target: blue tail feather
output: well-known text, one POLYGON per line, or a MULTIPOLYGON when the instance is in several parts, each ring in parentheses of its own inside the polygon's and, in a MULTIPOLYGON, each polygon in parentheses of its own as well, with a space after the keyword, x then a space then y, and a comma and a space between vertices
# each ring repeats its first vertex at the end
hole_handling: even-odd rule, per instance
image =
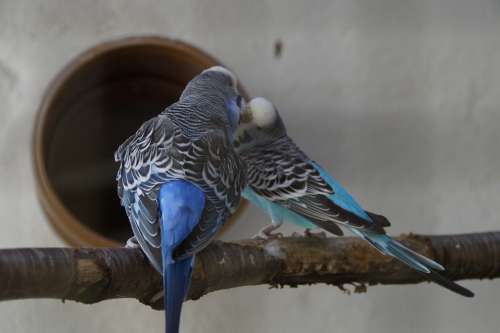
POLYGON ((385 236, 390 239, 389 243, 389 251, 397 251, 401 252, 403 256, 409 257, 420 263, 418 264, 424 265, 436 270, 440 271, 444 271, 446 269, 442 265, 424 256, 419 254, 412 250, 406 247, 399 242, 392 239, 391 240, 389 236, 385 236))
POLYGON ((433 269, 443 271, 444 267, 438 263, 424 256, 419 254, 403 245, 386 234, 382 234, 372 230, 365 230, 352 228, 353 233, 354 233, 367 241, 385 255, 390 255, 401 261, 416 270, 425 273, 430 273, 430 269, 433 269))
POLYGON ((410 267, 423 274, 431 280, 440 285, 463 296, 469 297, 473 297, 474 295, 471 291, 457 284, 438 273, 438 271, 444 271, 445 269, 442 265, 408 248, 399 242, 393 239, 389 235, 379 233, 375 231, 367 229, 362 229, 350 228, 353 233, 367 241, 385 255, 389 255, 397 259, 410 267))
POLYGON ((166 330, 167 333, 175 333, 179 332, 182 304, 184 300, 190 284, 192 269, 193 258, 188 258, 164 265, 163 277, 164 291, 165 292, 164 299, 166 330))
POLYGON ((205 201, 205 196, 198 187, 183 180, 169 182, 161 186, 158 198, 161 216, 161 240, 163 271, 164 299, 166 327, 166 333, 179 333, 179 328, 182 304, 184 300, 190 284, 193 263, 194 257, 191 256, 180 260, 173 260, 172 253, 181 242, 188 237, 198 223, 204 209, 205 201))

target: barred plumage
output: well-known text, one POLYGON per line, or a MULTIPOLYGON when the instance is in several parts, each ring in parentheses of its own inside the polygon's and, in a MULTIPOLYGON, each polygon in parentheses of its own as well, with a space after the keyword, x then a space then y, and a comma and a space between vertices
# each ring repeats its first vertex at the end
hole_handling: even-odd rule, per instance
POLYGON ((121 162, 117 177, 119 196, 130 220, 133 231, 141 247, 157 270, 161 271, 160 228, 158 221, 158 211, 157 196, 160 185, 171 180, 181 179, 189 181, 199 187, 206 195, 206 206, 199 224, 192 233, 175 251, 175 256, 180 259, 191 255, 208 244, 222 224, 236 209, 240 199, 240 193, 245 184, 245 168, 233 149, 228 134, 224 129, 228 127, 227 120, 215 106, 220 105, 220 96, 199 96, 197 100, 186 98, 171 106, 159 115, 145 122, 138 131, 124 142, 115 153, 115 160, 121 162))
MULTIPOLYGON (((266 199, 289 209, 294 212, 307 218, 318 226, 340 236, 343 232, 332 223, 345 224, 362 228, 373 228, 382 229, 383 225, 379 223, 364 219, 340 207, 327 198, 334 194, 334 190, 325 180, 314 166, 314 162, 309 159, 305 154, 288 136, 284 135, 272 142, 241 151, 240 155, 247 166, 248 184, 255 193, 266 199)), ((384 224, 386 220, 380 219, 384 224)))
POLYGON ((268 233, 279 227, 283 218, 309 229, 308 221, 315 225, 333 233, 340 231, 336 224, 343 225, 355 234, 368 242, 385 255, 389 255, 418 271, 426 274, 433 281, 454 292, 467 297, 474 296, 471 291, 442 276, 439 272, 445 270, 442 265, 413 251, 387 235, 384 228, 391 225, 385 217, 365 211, 343 187, 339 184, 320 166, 305 155, 286 134, 286 129, 275 107, 268 100, 261 98, 251 99, 246 115, 242 118, 247 120, 239 134, 237 144, 240 155, 249 167, 249 188, 245 188, 244 195, 257 206, 267 211, 274 223, 262 230, 265 236, 277 236, 268 233), (303 218, 308 220, 304 223, 303 218))
POLYGON ((288 199, 307 194, 329 194, 333 192, 332 188, 321 178, 319 174, 310 164, 308 159, 305 155, 288 137, 284 136, 274 142, 270 145, 264 145, 240 152, 240 156, 246 162, 248 169, 248 183, 256 193, 272 201, 288 199))

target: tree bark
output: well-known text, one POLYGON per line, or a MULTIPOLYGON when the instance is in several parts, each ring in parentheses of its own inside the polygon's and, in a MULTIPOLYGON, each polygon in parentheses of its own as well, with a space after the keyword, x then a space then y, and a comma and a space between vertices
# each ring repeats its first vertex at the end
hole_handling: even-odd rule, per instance
MULTIPOLYGON (((193 272, 193 278, 188 298, 195 299, 213 291, 251 285, 289 286, 293 287, 306 284, 324 283, 342 288, 346 284, 353 285, 355 293, 365 291, 367 285, 384 284, 412 284, 426 281, 426 277, 406 267, 390 257, 383 256, 365 242, 355 238, 330 238, 324 239, 300 237, 291 237, 272 240, 245 240, 234 242, 215 241, 198 255, 193 272)), ((114 248, 110 249, 28 248, 0 250, 0 300, 8 300, 28 298, 54 298, 89 303, 116 298, 135 298, 157 309, 162 307, 161 298, 155 297, 162 289, 161 277, 149 264, 139 249, 114 248)), ((500 276, 500 231, 469 234, 433 236, 415 235, 404 235, 398 238, 406 245, 446 266, 445 275, 452 280, 496 278, 500 276)))

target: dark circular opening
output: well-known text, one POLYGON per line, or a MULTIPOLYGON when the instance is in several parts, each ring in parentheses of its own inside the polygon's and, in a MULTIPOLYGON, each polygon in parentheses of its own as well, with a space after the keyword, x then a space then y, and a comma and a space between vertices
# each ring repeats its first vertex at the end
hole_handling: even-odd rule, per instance
POLYGON ((117 198, 115 177, 118 166, 113 157, 115 149, 146 120, 156 115, 167 106, 177 100, 185 84, 203 69, 218 63, 213 58, 186 44, 159 38, 133 38, 105 44, 96 47, 80 56, 61 73, 51 86, 43 103, 35 140, 35 159, 38 164, 37 175, 42 178, 40 182, 42 201, 49 217, 63 237, 76 245, 99 245, 104 243, 91 239, 95 233, 113 242, 123 243, 131 234, 127 218, 117 198), (73 224, 83 224, 83 230, 73 224))

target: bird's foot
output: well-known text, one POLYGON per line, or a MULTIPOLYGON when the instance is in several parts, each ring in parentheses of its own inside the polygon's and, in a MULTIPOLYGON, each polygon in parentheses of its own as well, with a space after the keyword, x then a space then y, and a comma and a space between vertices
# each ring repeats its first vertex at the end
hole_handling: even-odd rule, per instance
POLYGON ((259 233, 255 235, 252 237, 253 239, 262 240, 267 240, 283 238, 284 237, 282 233, 280 232, 275 233, 267 232, 269 233, 260 232, 259 233))
POLYGON ((134 236, 130 238, 129 238, 126 243, 125 246, 127 248, 133 248, 135 249, 140 247, 140 246, 135 236, 134 236))
POLYGON ((325 239, 327 238, 327 234, 323 231, 317 232, 312 232, 311 229, 307 228, 304 231, 304 237, 311 237, 321 239, 325 239))
POLYGON ((271 224, 261 229, 257 234, 252 237, 254 239, 266 240, 282 238, 283 236, 284 235, 280 232, 272 232, 274 231, 280 227, 282 225, 277 225, 271 224))
POLYGON ((149 303, 152 304, 156 303, 157 302, 162 299, 163 299, 164 295, 164 290, 162 290, 156 293, 149 299, 149 303))

